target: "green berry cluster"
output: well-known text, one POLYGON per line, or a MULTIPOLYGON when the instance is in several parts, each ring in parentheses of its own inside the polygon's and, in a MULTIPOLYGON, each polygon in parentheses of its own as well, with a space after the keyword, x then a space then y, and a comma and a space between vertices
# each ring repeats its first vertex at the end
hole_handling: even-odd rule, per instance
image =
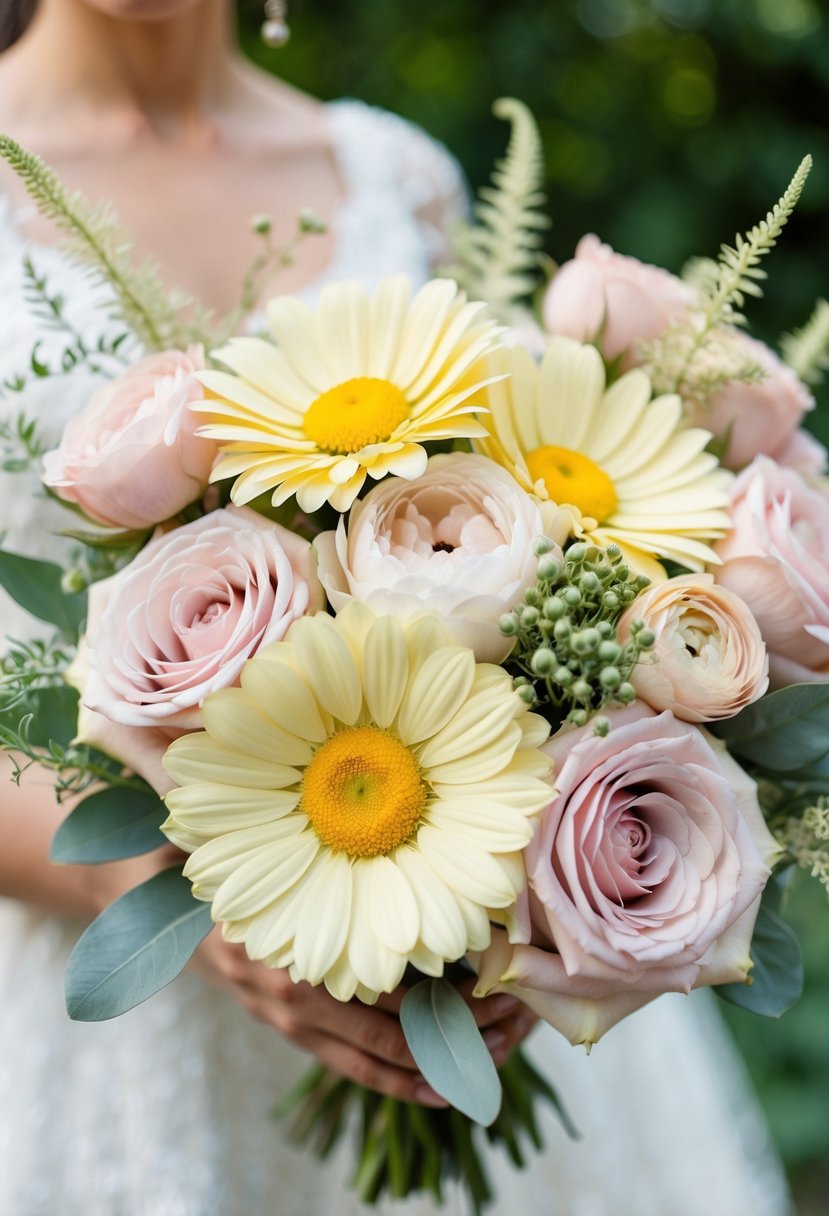
MULTIPOLYGON (((542 537, 536 542, 537 584, 526 591, 524 601, 500 619, 501 633, 516 640, 507 664, 516 676, 515 682, 521 698, 558 722, 566 720, 580 727, 607 704, 629 704, 637 696, 629 677, 642 654, 653 647, 656 638, 643 621, 633 621, 630 638, 623 644, 616 639, 616 626, 620 616, 650 582, 646 577, 632 573, 615 544, 604 549, 582 542, 572 544, 559 559, 550 541, 542 537)), ((610 724, 605 716, 594 717, 595 733, 606 734, 610 724)))

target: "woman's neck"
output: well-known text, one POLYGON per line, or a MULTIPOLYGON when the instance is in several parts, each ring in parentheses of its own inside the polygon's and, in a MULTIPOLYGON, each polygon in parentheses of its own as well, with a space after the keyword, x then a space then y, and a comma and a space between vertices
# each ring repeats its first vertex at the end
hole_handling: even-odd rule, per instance
POLYGON ((40 0, 38 12, 25 36, 3 59, 5 83, 11 85, 12 119, 35 125, 46 124, 58 114, 65 128, 69 108, 76 124, 99 123, 103 113, 111 125, 140 132, 149 129, 159 136, 196 137, 210 125, 211 112, 226 110, 238 85, 240 68, 231 13, 225 0, 194 0, 176 13, 153 19, 109 15, 83 0, 40 0), (15 78, 28 87, 14 89, 15 78))

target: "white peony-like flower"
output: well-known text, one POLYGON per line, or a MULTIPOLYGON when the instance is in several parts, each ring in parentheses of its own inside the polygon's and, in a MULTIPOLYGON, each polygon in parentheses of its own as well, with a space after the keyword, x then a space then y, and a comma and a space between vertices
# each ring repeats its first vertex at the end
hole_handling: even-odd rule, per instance
POLYGON ((498 628, 499 619, 536 579, 535 540, 545 531, 538 503, 504 469, 485 457, 459 453, 432 456, 423 475, 413 482, 388 479, 352 506, 348 521, 341 519, 336 532, 327 532, 316 538, 320 576, 332 607, 338 612, 353 599, 404 621, 425 610, 436 612, 453 641, 472 647, 478 661, 501 662, 514 644, 498 628))

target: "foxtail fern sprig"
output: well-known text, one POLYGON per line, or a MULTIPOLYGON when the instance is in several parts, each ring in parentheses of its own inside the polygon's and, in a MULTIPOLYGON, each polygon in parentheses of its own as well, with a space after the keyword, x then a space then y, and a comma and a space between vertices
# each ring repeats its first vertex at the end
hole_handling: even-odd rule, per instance
POLYGON ((498 312, 507 317, 515 305, 530 295, 536 287, 542 259, 540 233, 550 222, 539 210, 546 200, 541 188, 543 180, 543 159, 541 139, 533 116, 524 104, 513 98, 502 98, 494 104, 493 113, 511 123, 511 133, 505 157, 498 161, 492 174, 490 186, 482 188, 474 208, 475 223, 461 226, 453 238, 458 263, 446 269, 472 297, 485 300, 498 312))
MULTIPOLYGON (((767 277, 760 261, 773 249, 801 194, 812 165, 812 158, 807 155, 801 162, 786 190, 770 212, 744 236, 737 234, 734 246, 723 245, 716 263, 696 262, 691 273, 691 281, 699 296, 689 319, 679 321, 668 329, 655 341, 641 345, 640 353, 656 393, 678 392, 687 400, 705 401, 722 380, 718 375, 711 379, 711 363, 717 364, 717 351, 709 349, 712 344, 722 346, 724 332, 746 323, 742 311, 747 296, 760 297, 762 293, 761 282, 767 277)), ((730 375, 729 379, 756 379, 756 367, 746 365, 745 374, 730 375)))
POLYGON ((19 176, 40 211, 66 233, 69 253, 90 267, 96 276, 110 286, 115 296, 115 312, 147 349, 157 349, 184 344, 194 336, 179 323, 182 310, 191 302, 180 293, 171 293, 164 287, 154 263, 146 261, 138 267, 131 264, 131 241, 117 223, 108 204, 93 205, 80 193, 68 194, 55 171, 41 159, 23 148, 8 136, 0 135, 0 154, 19 176))
POLYGON ((817 302, 810 318, 802 328, 784 336, 781 341, 781 350, 785 361, 805 384, 816 385, 822 383, 825 373, 829 368, 829 302, 821 298, 817 302))

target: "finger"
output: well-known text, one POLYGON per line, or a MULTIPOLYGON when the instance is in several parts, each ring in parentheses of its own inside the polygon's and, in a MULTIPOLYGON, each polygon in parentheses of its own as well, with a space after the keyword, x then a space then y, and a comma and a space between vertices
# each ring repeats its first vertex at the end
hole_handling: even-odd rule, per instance
POLYGON ((496 1067, 500 1067, 519 1043, 523 1041, 535 1026, 539 1019, 532 1011, 522 1006, 518 1012, 510 1018, 505 1019, 485 1031, 483 1036, 496 1067))
POLYGON ((334 1071, 372 1090, 404 1101, 435 1108, 445 1108, 449 1104, 433 1090, 419 1074, 395 1067, 344 1042, 323 1034, 314 1032, 306 1037, 302 1045, 314 1053, 321 1062, 334 1071))
POLYGON ((295 1024, 301 1024, 311 1031, 321 1031, 393 1066, 415 1072, 417 1067, 410 1052, 397 1016, 356 1001, 344 1003, 331 996, 323 986, 312 987, 306 983, 292 984, 287 972, 258 967, 248 973, 250 995, 274 1002, 273 1020, 276 1025, 291 1037, 295 1024))

